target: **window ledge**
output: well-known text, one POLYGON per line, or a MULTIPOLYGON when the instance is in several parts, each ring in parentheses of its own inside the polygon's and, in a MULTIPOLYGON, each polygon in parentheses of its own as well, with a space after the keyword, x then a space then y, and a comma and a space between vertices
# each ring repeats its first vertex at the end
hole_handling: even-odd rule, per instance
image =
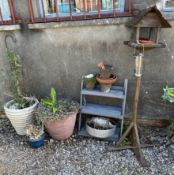
POLYGON ((28 27, 30 29, 37 29, 39 30, 52 28, 51 29, 57 28, 68 27, 75 27, 90 26, 107 25, 114 25, 123 24, 127 22, 132 18, 130 17, 122 17, 120 18, 115 18, 99 19, 88 20, 74 21, 58 22, 39 23, 29 24, 28 27))
POLYGON ((17 25, 1 25, 0 28, 0 32, 7 31, 11 31, 20 30, 21 28, 19 24, 17 25))

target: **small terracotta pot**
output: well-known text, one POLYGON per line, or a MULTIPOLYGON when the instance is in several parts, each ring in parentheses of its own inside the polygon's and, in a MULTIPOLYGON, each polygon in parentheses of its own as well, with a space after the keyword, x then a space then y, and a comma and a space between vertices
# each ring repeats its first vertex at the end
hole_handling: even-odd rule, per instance
POLYGON ((77 112, 72 112, 70 113, 66 116, 62 116, 60 119, 56 120, 49 120, 45 122, 45 126, 48 132, 52 138, 59 140, 63 140, 69 138, 73 133, 74 128, 76 119, 76 116, 77 112))
POLYGON ((98 75, 96 76, 96 80, 101 84, 105 84, 106 85, 115 83, 117 79, 117 76, 113 74, 112 74, 110 78, 105 79, 100 77, 100 75, 98 75))
POLYGON ((111 74, 110 78, 105 79, 105 78, 100 77, 100 75, 98 75, 96 76, 96 80, 100 83, 100 87, 102 92, 106 92, 106 93, 110 92, 110 91, 112 84, 116 82, 117 78, 117 76, 113 74, 111 74))

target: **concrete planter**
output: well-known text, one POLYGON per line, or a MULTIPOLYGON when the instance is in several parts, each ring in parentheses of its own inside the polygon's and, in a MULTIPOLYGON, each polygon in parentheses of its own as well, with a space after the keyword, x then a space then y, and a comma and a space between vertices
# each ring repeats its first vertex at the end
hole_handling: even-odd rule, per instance
POLYGON ((72 112, 70 113, 66 116, 64 116, 57 120, 49 120, 45 122, 45 126, 48 132, 52 138, 59 140, 63 140, 68 138, 73 134, 76 118, 76 116, 77 112, 72 112))
POLYGON ((38 101, 36 98, 26 98, 26 99, 35 101, 33 102, 35 103, 31 106, 23 109, 12 109, 8 108, 14 103, 14 100, 12 100, 6 103, 4 106, 5 113, 6 115, 9 119, 11 123, 15 130, 16 130, 17 134, 21 135, 25 135, 26 133, 26 126, 30 124, 32 124, 32 115, 39 102, 38 101))

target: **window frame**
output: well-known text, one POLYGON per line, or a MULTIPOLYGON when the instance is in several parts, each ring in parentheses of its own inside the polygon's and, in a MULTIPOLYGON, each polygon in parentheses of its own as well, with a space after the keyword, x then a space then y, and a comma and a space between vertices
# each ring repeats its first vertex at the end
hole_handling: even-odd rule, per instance
POLYGON ((163 11, 169 12, 173 12, 172 11, 174 12, 174 5, 173 7, 166 7, 166 2, 169 0, 163 0, 163 11))
MULTIPOLYGON (((36 3, 39 2, 43 2, 43 0, 36 0, 38 1, 34 3, 34 5, 38 7, 35 7, 33 6, 33 0, 28 0, 28 6, 30 14, 30 20, 28 23, 47 22, 66 21, 80 20, 87 19, 95 19, 113 17, 121 17, 132 16, 132 0, 118 0, 119 2, 119 6, 118 8, 114 8, 111 10, 105 10, 103 14, 103 12, 101 8, 101 0, 97 0, 99 4, 97 10, 96 9, 95 13, 88 13, 84 11, 83 12, 83 13, 78 14, 78 12, 75 12, 73 13, 71 8, 70 9, 68 15, 66 16, 59 16, 59 14, 57 4, 56 7, 56 11, 53 15, 49 15, 49 18, 43 9, 44 8, 40 9, 39 3, 36 3), (32 9, 37 9, 37 12, 35 13, 36 12, 32 9), (127 9, 125 12, 125 7, 127 7, 127 9), (37 16, 34 15, 37 14, 37 16), (75 14, 77 15, 74 15, 75 14)), ((68 0, 70 6, 70 7, 72 6, 70 5, 72 1, 72 0, 68 0)), ((85 0, 82 0, 84 6, 84 4, 85 0)), ((115 7, 114 3, 113 1, 113 7, 115 7)), ((58 0, 57 0, 56 4, 58 3, 58 0)), ((43 7, 43 5, 41 6, 43 7)))
MULTIPOLYGON (((19 19, 15 17, 14 9, 13 0, 6 0, 6 3, 8 4, 5 4, 9 6, 5 8, 9 10, 9 13, 10 17, 6 19, 4 17, 6 14, 3 13, 1 9, 2 9, 1 7, 1 3, 0 6, 0 25, 10 25, 20 23, 20 20, 19 19)), ((3 0, 1 1, 3 4, 3 0)))

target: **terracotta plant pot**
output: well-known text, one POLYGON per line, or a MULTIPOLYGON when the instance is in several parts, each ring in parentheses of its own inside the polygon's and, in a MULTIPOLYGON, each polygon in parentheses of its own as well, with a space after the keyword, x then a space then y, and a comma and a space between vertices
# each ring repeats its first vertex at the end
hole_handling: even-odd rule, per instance
POLYGON ((74 128, 76 119, 76 116, 77 112, 72 112, 70 113, 66 116, 64 116, 57 120, 49 120, 45 122, 45 126, 48 132, 52 138, 59 140, 63 140, 69 138, 73 133, 74 128))
POLYGON ((102 84, 108 84, 106 85, 111 84, 112 84, 116 82, 117 78, 117 76, 113 74, 110 76, 110 78, 105 79, 100 77, 99 73, 96 78, 99 83, 102 84))
POLYGON ((96 79, 100 84, 102 93, 103 92, 109 93, 107 92, 109 92, 112 85, 112 84, 116 82, 117 78, 117 76, 113 74, 110 76, 110 78, 105 79, 100 77, 100 75, 97 75, 96 79))

